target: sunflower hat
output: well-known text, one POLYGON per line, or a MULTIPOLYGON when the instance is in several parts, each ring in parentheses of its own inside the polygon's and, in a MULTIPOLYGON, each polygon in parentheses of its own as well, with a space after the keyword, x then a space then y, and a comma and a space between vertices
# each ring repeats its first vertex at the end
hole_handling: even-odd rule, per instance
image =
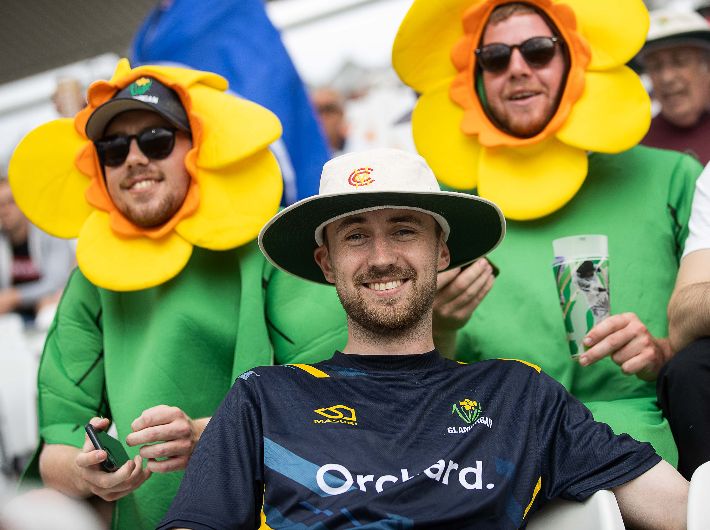
POLYGON ((110 81, 97 81, 88 88, 88 105, 73 118, 58 119, 40 126, 29 133, 14 151, 8 170, 10 182, 17 205, 36 226, 57 237, 77 239, 77 261, 81 270, 92 283, 111 290, 128 291, 153 287, 174 278, 187 264, 194 246, 215 250, 232 249, 254 240, 262 226, 277 212, 282 192, 282 179, 278 165, 268 146, 281 136, 281 124, 276 116, 261 106, 226 93, 228 82, 217 74, 175 67, 147 66, 131 68, 127 60, 121 59, 110 81), (191 180, 184 202, 174 216, 165 224, 152 228, 142 228, 132 223, 116 209, 107 191, 95 146, 86 133, 87 122, 98 108, 134 82, 139 85, 146 78, 154 78, 177 93, 189 121, 193 144, 183 160, 191 180))
POLYGON ((643 138, 650 124, 651 114, 650 100, 638 76, 625 65, 643 46, 649 26, 649 16, 642 0, 523 0, 545 14, 565 42, 569 57, 568 74, 556 112, 542 131, 530 138, 520 138, 500 130, 487 116, 475 89, 477 68, 475 52, 490 14, 498 5, 507 4, 512 0, 415 0, 399 29, 393 48, 393 64, 401 79, 421 95, 411 116, 415 145, 444 185, 460 189, 477 189, 479 195, 498 204, 508 218, 521 221, 537 219, 559 210, 574 197, 584 182, 588 170, 587 151, 617 153, 631 148, 643 138))

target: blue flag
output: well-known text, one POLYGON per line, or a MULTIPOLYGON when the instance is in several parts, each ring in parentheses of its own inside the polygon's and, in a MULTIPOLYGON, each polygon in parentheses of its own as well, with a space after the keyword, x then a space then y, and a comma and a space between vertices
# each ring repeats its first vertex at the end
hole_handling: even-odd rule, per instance
POLYGON ((178 63, 196 69, 218 73, 228 80, 232 91, 269 109, 277 115, 283 124, 283 141, 272 146, 284 175, 284 205, 317 193, 322 166, 329 159, 329 150, 318 125, 303 84, 289 57, 278 32, 268 18, 262 0, 174 0, 162 2, 150 13, 136 34, 132 47, 132 64, 178 63))

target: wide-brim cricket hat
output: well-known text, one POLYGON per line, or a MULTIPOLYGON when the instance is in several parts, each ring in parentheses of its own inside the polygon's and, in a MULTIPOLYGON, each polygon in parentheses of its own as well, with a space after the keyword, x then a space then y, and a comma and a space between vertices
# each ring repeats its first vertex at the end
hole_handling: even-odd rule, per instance
POLYGON ((494 203, 476 196, 462 193, 441 191, 435 176, 423 158, 410 152, 386 148, 344 154, 329 161, 323 167, 318 195, 304 199, 286 208, 273 217, 261 230, 258 240, 260 248, 268 260, 279 269, 313 282, 328 283, 314 258, 314 251, 322 242, 324 226, 336 220, 354 214, 386 208, 418 210, 432 215, 441 226, 451 255, 449 269, 465 265, 494 250, 505 234, 505 220, 501 211, 494 203))
POLYGON ((670 7, 650 11, 650 26, 645 45, 637 57, 642 60, 644 56, 649 52, 665 48, 683 45, 700 47, 710 50, 710 23, 700 14, 689 9, 683 9, 676 7, 670 7))
POLYGON ((115 96, 97 108, 88 119, 85 129, 86 136, 90 139, 95 141, 101 138, 107 126, 113 118, 122 113, 133 110, 149 110, 160 115, 177 128, 184 131, 190 131, 189 119, 177 93, 153 77, 141 77, 115 94, 115 96))

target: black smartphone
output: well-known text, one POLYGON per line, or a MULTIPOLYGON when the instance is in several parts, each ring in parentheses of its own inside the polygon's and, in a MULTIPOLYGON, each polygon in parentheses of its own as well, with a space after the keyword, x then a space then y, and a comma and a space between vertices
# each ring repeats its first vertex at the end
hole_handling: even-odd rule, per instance
MULTIPOLYGON (((496 277, 498 276, 500 272, 498 268, 489 258, 485 257, 485 258, 489 263, 492 269, 492 274, 496 277)), ((477 261, 476 259, 475 261, 465 265, 461 268, 462 271, 477 261)))
POLYGON ((107 451, 107 459, 101 462, 101 466, 105 472, 114 472, 129 460, 129 457, 121 443, 115 438, 102 431, 96 431, 90 423, 85 426, 86 432, 95 449, 107 451))

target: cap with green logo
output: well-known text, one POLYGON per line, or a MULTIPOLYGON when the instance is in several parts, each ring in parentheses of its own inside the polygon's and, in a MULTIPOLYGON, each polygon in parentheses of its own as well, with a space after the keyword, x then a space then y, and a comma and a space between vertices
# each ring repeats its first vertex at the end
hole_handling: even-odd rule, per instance
POLYGON ((179 129, 186 131, 190 131, 189 121, 184 108, 176 92, 153 77, 142 77, 116 93, 114 97, 96 109, 87 122, 85 130, 87 137, 92 140, 97 140, 101 138, 108 123, 119 114, 131 110, 146 110, 155 112, 179 129))

